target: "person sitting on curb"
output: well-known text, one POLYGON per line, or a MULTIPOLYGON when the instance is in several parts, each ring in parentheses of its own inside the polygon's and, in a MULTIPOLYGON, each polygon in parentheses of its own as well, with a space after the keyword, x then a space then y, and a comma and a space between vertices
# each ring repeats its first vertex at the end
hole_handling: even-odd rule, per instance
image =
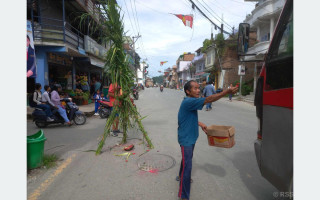
POLYGON ((232 87, 220 93, 209 96, 205 98, 199 98, 200 94, 199 84, 195 81, 191 80, 184 85, 184 89, 186 96, 183 100, 180 106, 178 114, 178 141, 180 145, 182 157, 179 174, 176 179, 176 180, 180 181, 178 195, 179 198, 184 199, 189 199, 190 193, 191 176, 192 164, 192 160, 194 148, 199 135, 199 131, 198 126, 200 126, 207 135, 207 127, 203 122, 198 121, 198 114, 197 110, 201 110, 205 104, 213 102, 218 100, 223 97, 227 94, 233 94, 237 92, 238 88, 236 87, 232 87))

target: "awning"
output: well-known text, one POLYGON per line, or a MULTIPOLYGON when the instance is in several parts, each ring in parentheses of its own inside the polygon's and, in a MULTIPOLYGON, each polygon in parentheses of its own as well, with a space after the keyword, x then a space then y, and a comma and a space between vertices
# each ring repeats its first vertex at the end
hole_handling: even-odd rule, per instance
POLYGON ((195 74, 194 76, 197 78, 202 76, 203 77, 210 75, 210 73, 202 72, 195 74))
POLYGON ((209 76, 210 74, 211 73, 209 73, 202 74, 203 78, 205 76, 209 76))
POLYGON ((90 56, 90 61, 91 65, 94 65, 101 68, 104 68, 104 63, 98 59, 94 58, 95 57, 90 56))
POLYGON ((200 72, 194 75, 195 76, 199 76, 205 73, 206 72, 200 72))

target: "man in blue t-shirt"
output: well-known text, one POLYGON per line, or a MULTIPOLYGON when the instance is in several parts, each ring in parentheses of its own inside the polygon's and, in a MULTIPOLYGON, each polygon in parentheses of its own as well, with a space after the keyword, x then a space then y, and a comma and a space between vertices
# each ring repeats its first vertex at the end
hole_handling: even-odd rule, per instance
POLYGON ((205 98, 199 98, 200 94, 199 84, 195 81, 192 80, 187 82, 184 86, 184 90, 187 97, 185 97, 181 104, 178 115, 178 141, 180 145, 181 149, 182 157, 180 169, 179 174, 176 179, 180 181, 179 188, 178 197, 182 199, 189 199, 190 193, 191 174, 192 166, 192 160, 194 147, 199 135, 199 131, 198 127, 199 125, 206 134, 207 132, 207 126, 203 123, 198 120, 198 115, 197 110, 201 110, 206 103, 210 103, 216 101, 221 98, 228 94, 233 94, 237 92, 238 88, 236 87, 231 87, 224 91, 220 93, 209 96, 205 98))
MULTIPOLYGON (((205 87, 203 91, 203 96, 206 97, 207 97, 216 93, 215 88, 214 90, 213 82, 211 81, 209 81, 205 87)), ((212 102, 208 103, 206 105, 206 111, 208 111, 212 109, 212 102)))

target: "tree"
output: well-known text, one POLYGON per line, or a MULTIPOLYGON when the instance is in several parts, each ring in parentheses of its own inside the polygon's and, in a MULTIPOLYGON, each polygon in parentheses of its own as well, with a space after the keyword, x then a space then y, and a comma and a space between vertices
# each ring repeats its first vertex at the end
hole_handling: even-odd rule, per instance
POLYGON ((154 83, 157 83, 161 85, 162 83, 163 85, 163 81, 164 77, 163 75, 155 77, 152 78, 154 83))
POLYGON ((202 53, 204 53, 208 48, 210 46, 213 44, 214 40, 212 39, 208 40, 210 39, 205 39, 203 42, 203 46, 201 50, 202 53))
MULTIPOLYGON (((112 45, 104 57, 105 65, 105 70, 111 77, 111 81, 114 86, 120 86, 122 91, 122 95, 120 95, 120 90, 115 90, 116 99, 113 108, 113 110, 108 119, 105 126, 103 135, 95 154, 100 154, 105 142, 105 139, 109 136, 111 127, 115 120, 118 113, 119 117, 119 125, 123 131, 122 144, 127 142, 128 129, 137 127, 143 134, 144 140, 145 138, 150 148, 153 148, 153 145, 141 122, 142 118, 136 108, 132 103, 130 98, 131 88, 135 75, 129 66, 128 58, 125 53, 123 47, 124 41, 123 36, 125 35, 124 30, 123 19, 120 15, 120 9, 115 0, 97 0, 99 3, 98 12, 104 15, 108 20, 102 20, 100 24, 96 24, 94 28, 97 29, 103 29, 104 34, 101 37, 102 41, 112 42, 112 45)), ((87 19, 89 14, 93 20, 94 13, 89 13, 87 14, 83 14, 82 19, 87 19)))

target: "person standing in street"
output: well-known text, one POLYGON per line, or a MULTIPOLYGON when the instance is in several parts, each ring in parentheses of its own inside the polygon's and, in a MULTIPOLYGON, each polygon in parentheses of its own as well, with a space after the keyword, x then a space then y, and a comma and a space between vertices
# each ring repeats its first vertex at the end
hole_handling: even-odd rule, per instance
MULTIPOLYGON (((216 94, 214 87, 212 83, 212 81, 209 81, 205 87, 203 91, 203 96, 206 97, 207 97, 211 95, 216 94)), ((212 103, 210 102, 211 103, 207 103, 206 106, 206 111, 212 110, 212 103)))
POLYGON ((200 97, 205 97, 203 95, 203 91, 206 85, 206 81, 203 81, 200 86, 200 97))
POLYGON ((98 90, 100 90, 101 84, 99 77, 97 77, 95 82, 94 85, 94 94, 97 93, 98 90))
POLYGON ((99 102, 98 101, 102 99, 101 95, 100 94, 100 90, 97 90, 95 96, 94 94, 95 104, 95 114, 93 115, 99 115, 98 110, 99 106, 99 102))
MULTIPOLYGON (((117 84, 113 84, 111 83, 109 87, 108 94, 110 102, 113 104, 114 107, 116 100, 116 91, 117 89, 117 94, 120 95, 121 95, 121 87, 116 83, 117 84)), ((115 120, 112 126, 112 134, 111 134, 112 136, 117 137, 120 132, 118 128, 119 122, 119 116, 117 112, 115 120)), ((113 107, 112 108, 113 110, 113 107)))
MULTIPOLYGON (((232 96, 234 95, 230 94, 229 95, 229 101, 232 102, 232 96)), ((229 87, 228 88, 228 89, 232 87, 233 87, 232 82, 229 87)))
POLYGON ((178 116, 178 141, 180 145, 182 157, 180 169, 179 174, 176 180, 180 181, 179 186, 178 197, 184 200, 188 200, 190 197, 191 171, 192 171, 192 162, 194 147, 199 135, 199 131, 198 127, 199 125, 206 134, 207 132, 207 126, 203 123, 198 120, 198 114, 197 110, 201 110, 205 104, 213 102, 218 100, 223 97, 227 94, 234 94, 239 89, 236 87, 232 87, 220 93, 211 95, 205 98, 200 98, 200 92, 199 85, 196 81, 192 80, 184 84, 184 89, 186 96, 182 102, 179 109, 178 116))

